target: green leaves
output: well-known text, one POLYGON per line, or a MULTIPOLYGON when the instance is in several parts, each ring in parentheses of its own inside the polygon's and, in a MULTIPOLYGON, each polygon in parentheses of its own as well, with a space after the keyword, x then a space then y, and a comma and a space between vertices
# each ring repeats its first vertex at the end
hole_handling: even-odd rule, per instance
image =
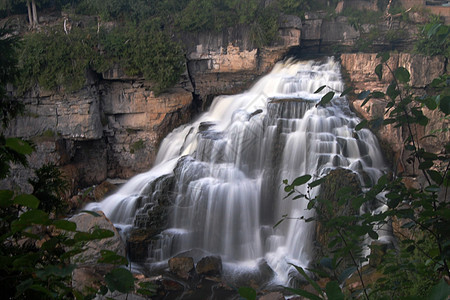
POLYGON ((14 193, 12 191, 8 190, 0 190, 0 206, 1 208, 5 208, 9 207, 12 203, 12 198, 14 195, 14 193))
POLYGON ((247 300, 255 300, 257 295, 256 291, 253 288, 249 287, 240 287, 238 290, 239 295, 243 298, 247 300))
POLYGON ((304 184, 308 182, 312 177, 311 175, 307 174, 308 175, 304 175, 295 179, 294 180, 292 183, 293 186, 299 186, 304 184))
POLYGON ((76 230, 76 223, 70 221, 64 220, 55 220, 53 223, 54 226, 59 229, 68 231, 75 232, 76 230))
POLYGON ((442 112, 446 115, 449 115, 450 113, 450 96, 444 96, 444 97, 440 99, 439 107, 442 112))
MULTIPOLYGON (((431 83, 432 91, 437 94, 416 97, 413 90, 408 84, 412 76, 406 68, 400 67, 392 71, 386 63, 389 59, 389 54, 378 54, 382 64, 376 65, 375 72, 379 80, 383 80, 383 68, 387 67, 394 78, 385 91, 362 91, 357 97, 365 105, 371 98, 387 100, 385 114, 374 120, 364 120, 354 127, 356 131, 366 127, 376 128, 378 126, 391 125, 395 128, 400 128, 407 135, 403 142, 408 158, 406 163, 411 164, 411 169, 418 170, 423 174, 424 181, 420 187, 407 187, 402 181, 401 173, 392 177, 385 174, 371 187, 366 187, 366 192, 352 195, 351 188, 336 189, 327 194, 310 199, 309 190, 306 196, 297 191, 296 187, 309 182, 311 178, 307 176, 298 177, 290 184, 284 180, 286 192, 297 197, 304 197, 308 200, 307 209, 314 209, 316 214, 313 218, 321 230, 327 230, 327 236, 324 241, 320 240, 327 257, 320 261, 326 263, 318 266, 316 270, 310 270, 320 277, 326 276, 330 279, 325 288, 318 287, 303 269, 296 267, 297 271, 312 285, 315 295, 309 291, 287 288, 291 292, 309 299, 345 299, 339 284, 358 270, 363 283, 365 279, 364 272, 371 267, 360 268, 369 259, 383 271, 383 277, 371 288, 373 292, 389 298, 394 294, 400 299, 418 295, 427 299, 446 299, 450 293, 449 287, 442 278, 443 274, 450 275, 448 268, 450 257, 450 241, 448 237, 448 225, 450 221, 450 207, 448 201, 439 200, 437 196, 450 186, 450 176, 448 171, 450 143, 444 141, 445 146, 435 154, 424 150, 427 139, 441 138, 440 133, 448 132, 448 129, 427 131, 431 116, 423 111, 424 107, 433 111, 438 110, 444 114, 443 121, 447 121, 450 110, 450 97, 448 93, 448 76, 442 76, 431 83), (378 233, 391 221, 397 222, 400 234, 396 235, 401 245, 399 250, 376 253, 387 246, 380 242, 378 233), (367 203, 383 203, 384 211, 375 213, 360 213, 367 203), (365 256, 361 243, 369 238, 378 242, 368 246, 373 250, 370 256, 365 256), (343 214, 338 213, 341 208, 348 210, 343 214)), ((321 105, 329 102, 335 96, 330 91, 321 99, 321 105)), ((309 184, 308 189, 320 185, 322 178, 309 184)), ((441 26, 433 26, 431 35, 439 33, 441 26)), ((326 86, 322 86, 316 92, 322 91, 326 86)), ((286 214, 280 222, 287 219, 286 214)))
POLYGON ((77 242, 84 241, 88 241, 113 237, 115 233, 109 230, 98 228, 96 228, 92 233, 84 232, 77 232, 74 237, 74 240, 77 242))
MULTIPOLYGON (((367 90, 366 91, 362 91, 362 92, 358 94, 357 99, 359 100, 363 100, 367 98, 370 94, 371 92, 367 90)), ((362 104, 361 106, 363 106, 362 104)))
POLYGON ((323 96, 320 101, 317 105, 325 106, 327 104, 332 100, 335 94, 334 92, 329 92, 323 96))
POLYGON ((378 64, 375 69, 375 72, 378 77, 378 81, 379 79, 381 82, 382 76, 382 64, 378 64))
POLYGON ((6 141, 6 147, 20 154, 24 155, 28 155, 32 153, 33 151, 33 149, 29 143, 21 139, 17 138, 7 138, 6 141))
MULTIPOLYGON (((319 285, 306 273, 302 267, 291 264, 303 277, 305 279, 306 279, 317 292, 318 294, 323 296, 323 292, 319 285)), ((312 297, 310 296, 314 294, 310 294, 308 296, 299 294, 297 291, 296 293, 302 296, 304 296, 310 299, 321 299, 320 297, 313 295, 316 297, 314 298, 310 298, 312 297)))
POLYGON ((339 300, 344 300, 344 295, 337 281, 329 281, 326 286, 325 291, 328 297, 328 299, 339 300))
POLYGON ((317 94, 315 93, 320 93, 326 86, 327 85, 324 85, 320 87, 313 93, 317 94))
POLYGON ((368 127, 369 122, 368 121, 364 119, 365 120, 363 120, 358 124, 355 126, 355 130, 358 131, 364 128, 368 127))
POLYGON ((35 196, 28 194, 24 194, 16 196, 13 203, 16 204, 24 206, 29 208, 36 209, 37 209, 39 205, 39 201, 35 196))
POLYGON ((345 89, 340 95, 340 97, 343 97, 355 89, 353 87, 349 87, 345 89))
POLYGON ((133 289, 134 285, 134 278, 131 272, 125 269, 121 268, 116 268, 109 273, 105 276, 105 280, 107 284, 108 289, 113 292, 118 291, 122 293, 128 293, 133 289))
POLYGON ((388 61, 390 57, 390 56, 389 52, 381 52, 383 53, 378 53, 376 57, 379 58, 381 58, 381 63, 384 63, 388 61))
POLYGON ((397 80, 401 83, 406 83, 410 81, 410 74, 408 70, 403 67, 399 67, 394 71, 394 75, 397 80))
POLYGON ((114 252, 109 250, 102 250, 100 251, 101 257, 98 261, 100 263, 110 264, 119 265, 128 265, 128 260, 124 257, 120 255, 118 255, 114 252))
POLYGON ((39 210, 30 210, 20 215, 19 219, 12 222, 11 225, 11 229, 13 233, 23 230, 28 227, 32 225, 49 225, 50 223, 48 214, 43 211, 39 210))
POLYGON ((433 287, 430 292, 428 299, 433 300, 446 300, 450 294, 450 286, 446 283, 444 279, 441 279, 437 285, 433 286, 433 287))
MULTIPOLYGON (((299 177, 293 180, 292 184, 288 184, 288 182, 287 180, 283 180, 284 185, 285 183, 284 191, 287 193, 289 193, 283 198, 287 198, 292 195, 295 191, 295 187, 300 186, 308 182, 312 177, 312 176, 307 174, 299 177)), ((296 200, 305 197, 306 195, 299 193, 299 195, 297 195, 291 200, 296 200)))

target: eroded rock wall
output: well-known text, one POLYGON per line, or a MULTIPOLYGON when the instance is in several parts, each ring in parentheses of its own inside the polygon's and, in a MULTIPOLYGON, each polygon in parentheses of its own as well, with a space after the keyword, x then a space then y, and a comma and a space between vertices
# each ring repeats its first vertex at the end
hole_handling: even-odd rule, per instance
MULTIPOLYGON (((355 94, 365 90, 386 92, 388 86, 393 78, 389 69, 384 66, 382 80, 379 81, 374 68, 381 62, 376 53, 353 53, 351 54, 341 54, 341 60, 342 66, 346 73, 349 84, 355 87, 355 94)), ((445 58, 441 56, 430 57, 406 53, 392 53, 387 63, 392 71, 401 66, 405 68, 411 73, 410 84, 413 92, 418 96, 424 95, 432 80, 447 72, 446 68, 447 62, 445 58)), ((411 175, 418 173, 417 167, 406 163, 409 153, 404 150, 404 142, 409 133, 406 127, 395 128, 393 124, 380 127, 376 132, 381 142, 392 154, 387 156, 395 172, 411 175)), ((445 131, 450 124, 438 111, 431 111, 424 107, 424 113, 430 120, 429 124, 424 128, 420 126, 412 126, 412 131, 417 132, 421 147, 430 152, 439 153, 443 150, 443 141, 450 141, 450 133, 445 131), (433 132, 436 137, 422 138, 433 132), (438 131, 444 129, 443 133, 438 131)), ((352 99, 351 103, 355 111, 362 117, 369 120, 382 117, 387 118, 385 107, 388 99, 371 99, 362 107, 363 100, 352 99)))
POLYGON ((302 23, 300 17, 287 15, 279 17, 279 27, 277 39, 269 46, 258 47, 252 37, 250 27, 243 25, 228 29, 219 33, 207 32, 188 35, 182 39, 188 49, 187 53, 188 69, 196 94, 207 104, 207 98, 213 95, 237 93, 249 87, 252 82, 259 76, 269 71, 273 65, 283 57, 291 47, 296 47, 301 45, 302 23))
MULTIPOLYGON (((180 125, 189 122, 202 104, 204 109, 215 95, 237 93, 247 88, 257 77, 266 72, 293 46, 299 46, 302 22, 299 17, 285 16, 280 19, 278 39, 270 47, 258 48, 252 41, 249 28, 244 26, 229 29, 219 33, 199 33, 184 37, 187 50, 186 59, 186 70, 175 87, 159 95, 155 95, 152 83, 141 78, 127 75, 118 64, 102 75, 88 74, 85 87, 77 92, 55 91, 45 91, 37 86, 24 97, 25 114, 13 121, 5 135, 32 139, 36 145, 36 151, 30 157, 30 167, 34 169, 48 163, 53 163, 61 167, 71 184, 71 193, 77 193, 80 188, 100 183, 108 178, 128 178, 134 175, 148 170, 153 165, 160 142, 171 131, 180 125)), ((0 187, 7 188, 19 187, 30 193, 31 188, 27 183, 27 179, 34 174, 31 169, 14 165, 12 174, 7 180, 0 182, 0 187)))

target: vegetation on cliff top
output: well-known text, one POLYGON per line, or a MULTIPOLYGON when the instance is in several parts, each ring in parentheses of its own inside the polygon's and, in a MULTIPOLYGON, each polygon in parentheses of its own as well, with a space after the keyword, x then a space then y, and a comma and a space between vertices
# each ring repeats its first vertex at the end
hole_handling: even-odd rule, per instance
MULTIPOLYGON (((89 69, 101 74, 118 62, 128 75, 141 76, 155 83, 154 91, 160 92, 175 84, 185 69, 184 52, 177 36, 182 32, 219 31, 231 26, 240 25, 249 26, 252 40, 258 47, 274 42, 278 27, 278 14, 285 12, 301 14, 309 5, 310 0, 297 1, 285 0, 272 1, 270 5, 265 5, 265 1, 255 0, 246 1, 230 0, 176 0, 116 0, 112 1, 92 0, 67 1, 62 0, 38 1, 38 10, 62 11, 73 19, 59 20, 38 30, 25 34, 19 52, 19 64, 21 72, 17 85, 19 94, 26 92, 37 83, 46 89, 55 90, 62 88, 69 91, 80 89, 85 83, 85 72, 89 69), (103 25, 109 21, 114 21, 113 27, 103 25), (96 16, 90 19, 85 16, 96 16)), ((27 1, 5 0, 0 2, 0 15, 4 16, 16 13, 26 13, 27 1)), ((37 22, 29 24, 36 27, 37 22)))
MULTIPOLYGON (((20 74, 16 83, 18 93, 22 94, 37 84, 46 89, 71 91, 79 89, 86 83, 86 70, 102 73, 119 63, 127 75, 143 77, 154 82, 154 90, 158 93, 174 85, 185 70, 185 52, 180 41, 182 32, 221 31, 232 26, 241 25, 249 27, 252 44, 258 47, 275 43, 278 29, 278 15, 283 14, 292 14, 302 16, 308 10, 324 9, 335 15, 333 10, 336 1, 284 0, 267 1, 257 0, 124 0, 48 0, 36 1, 37 7, 28 1, 16 0, 1 0, 0 5, 0 17, 19 13, 30 14, 30 27, 34 30, 25 34, 18 55, 20 74), (64 15, 46 23, 45 27, 37 27, 39 13, 43 11, 51 15, 64 15)), ((360 11, 353 9, 345 9, 341 14, 348 17, 349 23, 358 29, 364 24, 374 24, 380 20, 387 2, 382 0, 380 12, 360 11)), ((360 38, 355 47, 359 50, 367 50, 382 36, 395 46, 395 42, 404 35, 404 31, 393 29, 382 35, 374 28, 360 38)), ((416 47, 416 51, 427 55, 448 54, 448 38, 444 44, 436 44, 430 36, 420 34, 416 47)), ((431 26, 440 25, 435 34, 448 34, 448 27, 434 19, 431 26)), ((391 10, 398 10, 398 5, 393 5, 391 10)))

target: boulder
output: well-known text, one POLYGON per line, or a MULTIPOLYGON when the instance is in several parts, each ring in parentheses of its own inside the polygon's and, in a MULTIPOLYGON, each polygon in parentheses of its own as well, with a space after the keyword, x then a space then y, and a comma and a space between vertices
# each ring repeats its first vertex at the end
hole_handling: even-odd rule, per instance
POLYGON ((110 220, 105 216, 103 212, 95 212, 96 215, 88 213, 81 213, 70 218, 69 220, 77 224, 77 231, 87 232, 91 232, 97 228, 109 230, 113 232, 114 236, 108 238, 97 240, 89 241, 86 245, 87 250, 73 258, 75 263, 87 265, 96 264, 98 259, 101 257, 100 252, 102 250, 109 250, 114 252, 119 255, 126 256, 126 250, 125 245, 121 238, 119 233, 110 220))
POLYGON ((115 185, 108 181, 104 181, 99 185, 95 187, 93 192, 95 200, 98 201, 102 200, 102 199, 109 194, 114 192, 117 188, 115 185))
POLYGON ((127 239, 127 249, 128 255, 130 260, 135 261, 143 261, 147 258, 148 254, 148 249, 151 244, 155 238, 155 236, 160 232, 153 229, 149 229, 135 228, 131 230, 127 239))
POLYGON ((71 260, 77 267, 73 273, 73 281, 72 283, 75 289, 82 292, 91 288, 95 289, 99 287, 103 277, 116 266, 112 265, 98 263, 98 259, 101 258, 100 250, 109 250, 114 252, 119 255, 126 256, 126 251, 125 246, 118 232, 109 219, 101 212, 97 212, 96 214, 83 213, 76 215, 68 220, 77 224, 77 231, 87 232, 91 232, 97 228, 111 230, 114 234, 114 236, 103 239, 90 241, 85 244, 85 251, 72 257, 71 260))
MULTIPOLYGON (((349 170, 339 168, 331 171, 325 178, 325 180, 322 184, 318 198, 329 201, 331 207, 331 211, 322 201, 317 201, 316 210, 322 212, 316 216, 316 238, 318 250, 316 259, 320 260, 323 257, 331 257, 333 250, 343 246, 338 243, 332 250, 328 248, 331 238, 332 228, 323 227, 321 220, 328 220, 334 217, 341 216, 349 216, 358 214, 358 211, 353 208, 349 200, 346 200, 346 203, 342 205, 337 205, 340 199, 338 191, 344 188, 349 187, 351 190, 350 195, 358 195, 361 191, 360 184, 356 174, 349 170)), ((343 262, 341 265, 346 266, 343 262)), ((344 195, 341 197, 345 197, 348 195, 344 195)), ((349 224, 350 227, 353 224, 349 224)))
MULTIPOLYGON (((341 63, 347 74, 356 94, 364 90, 385 92, 393 78, 387 67, 383 66, 382 81, 378 80, 375 70, 376 66, 381 62, 376 53, 350 53, 341 55, 341 63)), ((387 63, 392 70, 403 67, 409 71, 411 75, 410 83, 415 94, 419 96, 425 94, 428 85, 437 77, 445 73, 445 59, 441 56, 428 57, 421 55, 406 53, 392 53, 387 63)), ((405 163, 410 153, 404 150, 404 141, 408 135, 407 127, 395 128, 395 123, 378 128, 376 133, 387 159, 396 173, 402 173, 407 176, 418 174, 417 165, 414 171, 413 165, 405 163)), ((426 128, 418 126, 416 130, 421 145, 426 151, 438 154, 443 150, 442 141, 450 140, 450 132, 445 130, 449 126, 450 122, 444 119, 442 114, 437 111, 431 111, 424 107, 422 112, 431 120, 426 128), (436 138, 422 138, 431 132, 435 132, 436 138)), ((362 117, 369 120, 381 117, 386 118, 385 109, 388 99, 370 99, 365 105, 361 107, 363 100, 352 99, 352 108, 362 117)))
POLYGON ((194 269, 194 261, 192 257, 176 257, 169 259, 168 263, 170 271, 177 275, 178 276, 184 279, 188 279, 189 277, 189 273, 191 273, 194 269))
POLYGON ((220 276, 222 272, 222 262, 221 257, 217 256, 208 256, 203 258, 197 263, 196 268, 198 274, 201 275, 216 276, 220 276))
POLYGON ((264 295, 259 298, 259 300, 284 300, 285 298, 281 292, 271 292, 269 293, 264 295))

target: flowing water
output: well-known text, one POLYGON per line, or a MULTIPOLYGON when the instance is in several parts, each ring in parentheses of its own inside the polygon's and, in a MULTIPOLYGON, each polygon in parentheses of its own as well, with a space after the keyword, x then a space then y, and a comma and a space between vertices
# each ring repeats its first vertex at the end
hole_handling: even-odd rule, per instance
MULTIPOLYGON (((256 269, 264 262, 277 274, 276 279, 286 283, 291 263, 306 267, 313 256, 313 225, 294 218, 309 217, 312 213, 306 210, 307 201, 287 199, 282 182, 286 179, 290 182, 299 175, 310 174, 318 178, 337 167, 353 170, 364 185, 376 181, 385 168, 376 138, 366 128, 356 132, 354 128, 360 121, 350 110, 346 99, 336 96, 327 107, 315 107, 317 103, 324 94, 331 90, 339 92, 344 90, 339 64, 331 58, 324 62, 307 61, 303 62, 286 61, 277 64, 271 73, 262 78, 248 91, 238 95, 217 97, 209 110, 192 123, 176 129, 165 138, 160 148, 154 168, 133 178, 116 193, 100 203, 90 204, 86 209, 101 209, 116 225, 128 227, 132 226, 135 215, 142 207, 141 195, 151 193, 157 188, 152 182, 164 175, 174 175, 175 184, 170 197, 172 204, 169 215, 169 228, 161 233, 159 241, 149 249, 149 262, 157 264, 183 252, 197 249, 203 253, 220 255, 225 264, 225 272, 231 275, 256 269), (294 219, 284 222, 274 230, 273 226, 285 214, 294 219), (313 92, 323 85, 328 86, 317 95, 313 92)), ((299 190, 306 193, 306 185, 299 190)), ((318 191, 311 190, 312 196, 318 191)))

